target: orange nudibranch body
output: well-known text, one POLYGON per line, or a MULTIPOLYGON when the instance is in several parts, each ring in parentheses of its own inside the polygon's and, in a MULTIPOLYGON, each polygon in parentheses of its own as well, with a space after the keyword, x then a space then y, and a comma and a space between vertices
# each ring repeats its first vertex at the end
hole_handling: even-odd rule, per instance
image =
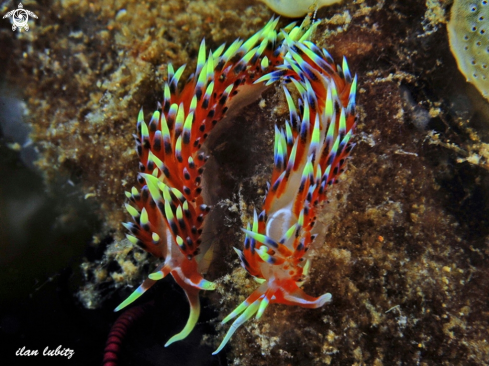
POLYGON ((351 75, 345 58, 341 66, 335 64, 327 51, 304 39, 294 40, 284 34, 284 65, 278 67, 276 71, 261 77, 257 82, 280 80, 285 83, 292 83, 300 96, 296 105, 287 88, 283 88, 291 115, 283 128, 275 127, 274 169, 262 212, 258 215, 255 210, 253 223, 245 231, 244 251, 235 249, 241 259, 242 265, 261 284, 249 297, 224 319, 223 324, 237 316, 214 355, 222 349, 239 326, 255 314, 258 320, 270 302, 313 308, 319 307, 332 300, 329 292, 317 298, 307 295, 300 287, 308 270, 307 251, 316 237, 310 233, 316 221, 316 213, 326 199, 327 188, 335 182, 346 167, 346 160, 354 145, 350 142, 355 124, 355 103, 357 79, 351 75))
POLYGON ((216 124, 223 119, 230 108, 237 108, 242 100, 258 97, 265 87, 276 81, 282 81, 291 116, 282 128, 276 127, 273 175, 262 211, 247 228, 244 250, 238 252, 244 268, 261 282, 259 288, 224 321, 240 315, 233 324, 217 352, 223 347, 237 328, 254 314, 259 318, 270 302, 318 308, 331 299, 330 293, 317 298, 306 295, 299 287, 307 270, 305 255, 314 237, 311 233, 317 210, 326 197, 326 190, 346 167, 346 159, 353 146, 350 141, 355 123, 356 77, 352 79, 345 59, 341 66, 335 66, 329 54, 309 41, 315 25, 307 29, 290 24, 279 32, 275 30, 278 19, 273 19, 247 41, 237 40, 226 49, 223 45, 213 52, 207 52, 204 40, 200 47, 196 70, 180 91, 177 85, 185 67, 175 70, 168 65, 168 81, 164 86, 163 100, 147 124, 141 110, 137 121, 136 149, 140 159, 138 181, 141 187, 125 193, 130 202, 125 205, 134 222, 123 224, 129 230, 128 239, 164 262, 116 310, 120 310, 135 300, 157 281, 170 273, 186 293, 190 306, 190 314, 185 328, 169 340, 166 345, 185 338, 195 326, 200 312, 199 290, 215 290, 215 284, 204 279, 198 267, 205 253, 199 253, 205 217, 210 210, 202 196, 203 185, 202 174, 206 160, 203 145, 216 124), (300 95, 296 105, 285 84, 292 84, 300 95))

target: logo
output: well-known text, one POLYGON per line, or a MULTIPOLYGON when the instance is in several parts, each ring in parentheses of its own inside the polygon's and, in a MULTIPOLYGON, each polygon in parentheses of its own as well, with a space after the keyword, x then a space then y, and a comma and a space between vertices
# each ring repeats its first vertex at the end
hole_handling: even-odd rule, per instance
POLYGON ((5 15, 4 14, 3 19, 7 18, 8 17, 12 17, 12 30, 15 31, 18 27, 19 29, 20 30, 25 29, 25 31, 29 31, 28 20, 29 16, 30 16, 37 19, 38 17, 32 12, 23 8, 23 4, 19 3, 18 8, 9 12, 5 15))

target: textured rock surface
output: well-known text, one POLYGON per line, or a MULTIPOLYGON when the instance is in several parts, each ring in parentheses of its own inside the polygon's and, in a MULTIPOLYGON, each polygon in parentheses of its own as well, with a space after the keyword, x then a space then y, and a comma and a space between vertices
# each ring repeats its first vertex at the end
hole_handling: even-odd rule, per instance
MULTIPOLYGON (((256 365, 386 365, 395 364, 448 365, 477 365, 489 363, 489 346, 487 342, 489 282, 489 207, 487 159, 487 103, 464 79, 451 55, 444 23, 446 1, 386 1, 360 0, 321 9, 317 15, 324 19, 314 38, 319 45, 328 48, 337 61, 345 54, 352 70, 359 74, 357 144, 342 182, 332 192, 321 223, 327 228, 325 242, 317 247, 305 291, 314 295, 331 292, 333 303, 317 310, 271 305, 259 322, 251 321, 236 333, 227 349, 229 364, 256 365)), ((23 4, 42 15, 29 32, 13 37, 7 23, 0 33, 0 43, 15 53, 7 64, 7 79, 25 98, 36 142, 41 148, 40 166, 50 180, 64 170, 99 207, 100 218, 116 237, 121 237, 123 191, 134 184, 137 163, 132 140, 136 114, 141 105, 150 111, 161 97, 161 80, 166 75, 166 62, 193 64, 202 36, 214 49, 223 42, 250 35, 272 16, 265 6, 253 1, 134 2, 98 3, 62 1, 43 8, 35 3, 23 4)), ((223 141, 213 147, 222 200, 215 209, 222 225, 213 239, 218 246, 208 277, 220 283, 219 293, 209 295, 211 303, 220 311, 219 321, 252 291, 256 283, 240 268, 232 246, 242 247, 241 229, 255 206, 260 207, 272 161, 273 123, 283 121, 286 110, 282 95, 273 89, 264 94, 263 100, 245 109, 236 119, 236 126, 223 134, 223 141)), ((118 265, 85 264, 85 269, 93 272, 95 296, 100 283, 120 283, 122 274, 137 277, 130 261, 123 259, 112 245, 105 258, 114 258, 118 265)), ((152 337, 136 345, 164 353, 170 350, 148 343, 152 337)), ((221 336, 205 336, 206 342, 215 346, 228 326, 218 327, 221 336)), ((186 318, 185 303, 171 313, 186 318)), ((159 289, 171 292, 170 285, 162 284, 159 289)))
MULTIPOLYGON (((487 248, 488 176, 484 170, 454 163, 465 151, 442 147, 433 136, 460 146, 473 146, 474 141, 488 133, 483 129, 472 141, 468 129, 479 124, 477 116, 461 119, 461 113, 471 105, 467 103, 460 109, 452 109, 460 95, 456 88, 464 84, 461 77, 449 86, 444 86, 446 75, 457 75, 456 67, 450 57, 446 35, 438 24, 443 18, 433 16, 433 6, 420 2, 409 5, 390 1, 382 5, 346 7, 321 25, 316 36, 318 44, 327 46, 336 58, 346 53, 352 69, 360 74, 358 145, 353 152, 347 175, 331 194, 323 224, 328 226, 325 244, 317 249, 306 291, 316 296, 329 291, 333 296, 333 303, 315 311, 277 305, 269 307, 261 321, 247 324, 235 336, 230 358, 236 364, 344 365, 439 364, 486 364, 489 360, 489 348, 484 334, 488 319, 485 304, 487 300, 487 248), (433 129, 444 133, 438 136, 427 132, 433 129)), ((235 262, 233 274, 223 277, 219 298, 230 312, 256 285, 235 262), (235 291, 242 294, 236 300, 235 291)), ((281 120, 280 105, 268 113, 281 120)), ((249 181, 250 193, 261 187, 249 181)), ((242 201, 250 203, 252 199, 244 197, 242 201)), ((226 261, 233 261, 231 252, 226 261)))
MULTIPOLYGON (((166 76, 166 66, 168 62, 178 65, 194 62, 202 37, 214 49, 223 43, 232 41, 237 37, 247 38, 271 17, 263 4, 254 4, 258 11, 241 1, 178 1, 152 2, 118 1, 109 3, 65 0, 45 7, 28 4, 32 10, 44 14, 37 23, 37 31, 15 34, 4 32, 2 38, 5 46, 15 50, 16 55, 9 64, 12 82, 21 73, 23 77, 13 83, 23 92, 30 112, 34 138, 42 151, 38 165, 44 170, 48 180, 53 180, 60 170, 69 171, 74 182, 81 184, 85 193, 102 203, 101 212, 109 228, 119 228, 124 215, 120 207, 124 200, 124 191, 131 188, 135 179, 136 170, 125 168, 137 165, 132 134, 135 128, 137 112, 142 105, 147 110, 153 110, 162 96, 162 85, 159 81, 166 76)), ((191 73, 189 67, 183 79, 191 73)))

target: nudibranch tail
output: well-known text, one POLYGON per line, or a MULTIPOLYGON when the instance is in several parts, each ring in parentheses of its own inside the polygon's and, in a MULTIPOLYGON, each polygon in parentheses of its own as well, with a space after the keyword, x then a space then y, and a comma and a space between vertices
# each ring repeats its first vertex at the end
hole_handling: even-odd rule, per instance
MULTIPOLYGON (((141 108, 137 119, 136 150, 140 161, 137 179, 141 189, 133 188, 125 194, 130 202, 125 207, 134 220, 123 225, 129 231, 128 240, 162 260, 160 267, 146 279, 138 289, 115 309, 117 311, 132 303, 156 282, 170 274, 186 293, 190 306, 189 318, 183 330, 168 341, 167 345, 186 337, 195 326, 200 312, 199 290, 215 290, 215 284, 205 280, 199 271, 199 264, 210 261, 209 256, 201 252, 205 218, 212 208, 204 203, 205 188, 203 173, 207 158, 204 144, 215 125, 225 117, 231 107, 250 100, 250 95, 256 98, 264 88, 263 82, 255 83, 268 73, 267 84, 281 78, 299 83, 303 77, 296 73, 296 57, 309 61, 308 51, 292 50, 290 46, 302 41, 312 28, 306 31, 292 25, 277 33, 275 29, 279 19, 272 18, 262 29, 246 41, 237 40, 226 49, 224 45, 213 52, 207 49, 204 40, 200 45, 196 69, 186 84, 179 88, 179 82, 186 66, 175 69, 168 64, 168 79, 163 88, 163 99, 148 121, 141 108)), ((303 144, 297 143, 298 165, 303 156, 303 144)), ((321 73, 320 65, 307 68, 307 73, 321 73)), ((280 157, 289 149, 281 142, 280 157)), ((288 128, 290 137, 296 137, 288 128)), ((265 228, 261 224, 260 233, 265 228)), ((293 122, 290 127, 297 128, 293 122)), ((258 264, 255 271, 260 272, 258 264)))
POLYGON ((195 290, 186 289, 185 291, 190 307, 190 313, 186 324, 183 330, 179 333, 173 336, 166 342, 165 347, 166 347, 177 341, 183 340, 188 336, 195 326, 199 317, 200 313, 200 309, 199 290, 195 290))
POLYGON ((307 274, 310 262, 307 258, 307 252, 316 236, 312 232, 318 211, 325 201, 328 187, 337 182, 339 176, 346 168, 347 159, 354 145, 351 140, 355 123, 355 104, 357 77, 352 77, 345 58, 341 65, 335 65, 329 53, 308 40, 310 31, 302 35, 297 35, 297 28, 292 28, 288 33, 282 32, 283 63, 256 81, 269 83, 279 80, 294 86, 299 96, 295 103, 289 90, 284 85, 284 92, 289 109, 289 118, 282 127, 275 126, 274 167, 262 211, 258 216, 255 210, 253 224, 245 229, 244 251, 236 250, 243 266, 249 273, 257 278, 261 284, 246 300, 224 319, 223 323, 237 317, 218 348, 213 354, 219 353, 237 329, 255 314, 260 318, 270 303, 278 303, 316 309, 331 301, 332 295, 327 293, 319 297, 309 296, 300 288, 307 274))

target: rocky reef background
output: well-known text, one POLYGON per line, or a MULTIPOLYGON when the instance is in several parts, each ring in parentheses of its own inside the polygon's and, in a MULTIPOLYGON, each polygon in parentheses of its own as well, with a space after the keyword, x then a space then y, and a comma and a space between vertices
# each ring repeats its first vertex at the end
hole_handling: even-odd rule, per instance
MULTIPOLYGON (((489 364, 489 345, 487 341, 489 286, 488 103, 473 86, 465 82, 449 49, 446 27, 451 1, 386 1, 348 1, 317 11, 321 21, 314 39, 319 46, 327 48, 338 62, 344 54, 359 77, 357 142, 345 177, 331 192, 319 225, 326 238, 314 251, 311 274, 304 288, 310 294, 332 293, 333 303, 315 310, 271 304, 260 321, 250 321, 236 333, 220 358, 209 356, 229 325, 220 326, 218 322, 249 294, 256 285, 240 266, 232 248, 243 246, 241 230, 255 206, 259 209, 273 161, 273 125, 289 115, 280 88, 270 88, 258 102, 243 110, 211 150, 222 199, 215 206, 214 219, 222 224, 209 240, 216 242, 216 253, 207 277, 220 283, 217 292, 204 295, 204 313, 195 331, 184 341, 164 349, 165 341, 185 324, 187 303, 172 279, 163 280, 141 300, 155 303, 125 342, 120 365, 152 365, 175 362, 179 364, 288 365, 480 365, 489 364)), ((261 3, 249 0, 133 2, 29 1, 22 4, 38 15, 29 32, 13 33, 6 19, 0 25, 0 55, 2 141, 0 230, 2 270, 1 334, 8 358, 18 347, 65 343, 75 349, 74 365, 100 364, 105 338, 116 316, 111 310, 139 283, 152 264, 151 259, 125 243, 120 221, 127 220, 123 207, 125 191, 135 184, 137 161, 132 138, 138 109, 152 110, 161 98, 167 63, 188 64, 186 75, 194 68, 201 38, 212 48, 252 35, 274 14, 261 3), (32 128, 30 137, 39 154, 34 167, 41 177, 23 167, 34 162, 23 128, 6 123, 22 119, 32 128)), ((18 4, 2 3, 2 15, 18 4)), ((282 27, 291 20, 281 18, 282 27)))

